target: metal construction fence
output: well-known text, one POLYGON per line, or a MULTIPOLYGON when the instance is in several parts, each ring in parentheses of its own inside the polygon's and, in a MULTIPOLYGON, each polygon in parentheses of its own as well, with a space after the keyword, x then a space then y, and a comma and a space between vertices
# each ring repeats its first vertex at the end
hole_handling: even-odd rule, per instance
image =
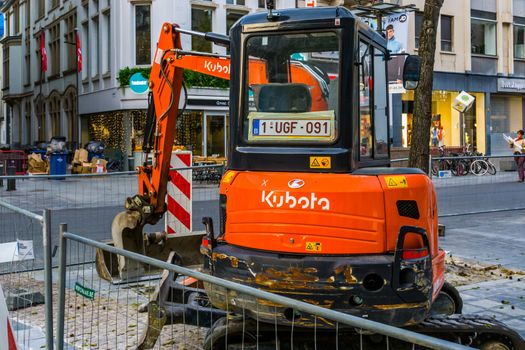
POLYGON ((417 345, 433 349, 469 349, 458 344, 354 316, 225 280, 191 269, 172 264, 120 249, 68 232, 65 223, 61 228, 58 306, 56 337, 57 349, 63 349, 66 345, 78 348, 121 349, 127 348, 150 349, 343 349, 363 349, 371 346, 375 349, 412 349, 417 345), (95 264, 89 262, 96 254, 97 248, 113 256, 121 256, 152 269, 163 269, 165 274, 162 280, 135 281, 112 284, 98 276, 95 264), (243 311, 234 315, 226 308, 222 315, 211 305, 202 287, 205 283, 210 294, 215 290, 224 290, 230 303, 235 305, 243 311), (162 284, 168 279, 179 287, 170 287, 171 299, 185 302, 177 308, 162 307, 162 284), (68 267, 68 257, 73 250, 85 257, 87 263, 68 267), (269 324, 259 320, 264 311, 266 318, 269 312, 274 312, 275 323, 269 324), (301 318, 311 314, 315 320, 305 332, 301 318), (276 319, 283 317, 290 319, 290 325, 282 326, 276 319), (330 325, 330 331, 320 325, 330 325))
POLYGON ((52 334, 46 332, 52 328, 51 318, 52 278, 50 210, 43 210, 40 215, 12 205, 0 199, 0 283, 10 315, 16 342, 21 349, 30 348, 36 344, 49 348, 52 344, 52 334), (38 326, 34 325, 38 319, 38 326))
POLYGON ((71 348, 108 349, 138 348, 179 349, 287 349, 307 348, 318 349, 362 349, 369 343, 376 349, 414 348, 415 344, 434 349, 467 349, 465 347, 421 334, 375 322, 231 282, 205 274, 196 269, 190 269, 119 249, 103 243, 68 232, 65 224, 60 224, 58 266, 53 266, 51 236, 58 235, 50 226, 50 211, 45 209, 42 216, 0 201, 0 208, 9 218, 1 222, 14 221, 13 227, 4 229, 13 233, 5 238, 5 244, 16 243, 11 259, 1 265, 0 281, 8 302, 16 341, 20 349, 38 348, 57 349, 71 348), (116 261, 118 255, 147 267, 147 273, 153 278, 125 281, 109 281, 101 278, 100 268, 95 264, 97 249, 109 255, 108 262, 116 261), (224 289, 231 303, 242 306, 242 313, 233 314, 228 310, 217 311, 210 303, 202 287, 205 282, 209 291, 224 289), (291 325, 259 323, 259 316, 269 307, 274 309, 275 317, 283 316, 282 306, 291 316, 291 325), (173 308, 165 302, 167 280, 180 285, 178 289, 168 286, 171 295, 176 289, 182 294, 171 299, 185 301, 181 306, 173 308), (301 314, 314 316, 314 325, 305 332, 301 327, 301 314), (164 269, 163 278, 154 277, 153 269, 164 269), (252 296, 256 303, 245 301, 244 296, 252 296), (30 246, 42 246, 41 254, 30 246), (200 312, 192 313, 196 306, 200 308, 200 312), (322 325, 332 326, 328 332, 322 325))
MULTIPOLYGON (((306 341, 312 349, 325 349, 328 342, 334 342, 334 348, 366 348, 369 342, 375 342, 374 348, 394 349, 396 344, 418 344, 426 347, 444 349, 458 349, 463 347, 402 329, 395 328, 223 280, 179 266, 121 250, 99 242, 110 238, 111 219, 122 207, 123 198, 136 193, 136 173, 62 176, 66 180, 58 180, 54 177, 2 177, 5 188, 0 188, 0 242, 4 259, 0 264, 0 283, 5 292, 14 325, 16 341, 23 348, 34 347, 35 341, 41 348, 129 348, 210 349, 216 332, 208 332, 216 311, 201 288, 206 283, 212 290, 223 289, 244 312, 224 318, 226 324, 218 324, 224 331, 220 343, 228 344, 227 349, 256 349, 275 348, 275 336, 279 337, 280 348, 291 348, 306 341), (119 254, 147 266, 147 270, 164 269, 172 274, 133 281, 111 282, 99 277, 95 259, 97 249, 106 252, 113 263, 119 254), (166 277, 178 285, 185 306, 167 314, 159 306, 166 277), (258 317, 269 304, 275 306, 274 316, 283 316, 275 305, 285 305, 291 316, 291 325, 283 326, 277 323, 270 325, 259 322, 258 317), (314 324, 307 333, 301 331, 301 315, 314 315, 314 324), (188 312, 196 305, 211 311, 197 313, 197 319, 188 312), (248 305, 241 295, 253 296, 257 302, 248 305), (9 181, 16 180, 16 190, 7 191, 9 181), (332 331, 324 331, 320 324, 332 324, 332 331), (59 225, 68 222, 68 230, 63 226, 59 235, 59 225), (378 339, 369 337, 371 332, 381 335, 378 339), (349 328, 358 332, 348 332, 349 328)), ((507 195, 519 191, 513 187, 502 193, 501 186, 525 186, 516 182, 516 174, 511 169, 507 172, 503 161, 498 161, 496 175, 433 177, 441 203, 457 200, 457 194, 465 188, 488 184, 495 187, 493 197, 496 193, 507 195)), ((217 175, 210 176, 211 171, 223 172, 222 167, 197 167, 203 176, 193 180, 199 184, 194 186, 194 215, 198 219, 216 212, 218 194, 217 175)), ((491 197, 487 204, 494 209, 494 201, 491 197)))
POLYGON ((468 156, 431 158, 431 175, 438 198, 438 206, 439 216, 459 215, 521 209, 525 209, 525 182, 520 182, 517 170, 517 161, 521 158, 521 162, 525 161, 525 155, 518 156, 468 156))

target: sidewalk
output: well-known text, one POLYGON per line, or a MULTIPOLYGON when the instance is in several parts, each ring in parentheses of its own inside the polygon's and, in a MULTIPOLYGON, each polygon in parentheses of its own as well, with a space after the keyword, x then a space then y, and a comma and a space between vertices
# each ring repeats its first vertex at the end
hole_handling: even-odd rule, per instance
MULTIPOLYGON (((441 223, 446 225, 446 237, 441 237, 440 241, 442 248, 448 251, 454 256, 479 261, 485 264, 500 265, 504 268, 525 271, 525 240, 523 236, 525 220, 525 210, 510 211, 486 214, 466 215, 439 219, 441 223)), ((464 313, 485 315, 493 317, 505 323, 525 337, 525 275, 501 274, 494 274, 494 280, 467 285, 458 287, 464 302, 464 313)))

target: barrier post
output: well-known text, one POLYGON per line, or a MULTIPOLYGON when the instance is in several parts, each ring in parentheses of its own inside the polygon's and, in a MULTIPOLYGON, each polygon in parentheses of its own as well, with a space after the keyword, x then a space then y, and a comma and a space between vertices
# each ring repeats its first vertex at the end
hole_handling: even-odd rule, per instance
POLYGON ((67 241, 64 237, 64 234, 67 230, 67 224, 60 224, 59 229, 59 279, 58 308, 58 313, 56 337, 56 348, 59 350, 63 350, 64 345, 65 301, 66 277, 66 249, 67 241))
POLYGON ((44 297, 45 303, 46 347, 48 349, 53 350, 53 308, 52 301, 53 303, 52 278, 52 267, 51 244, 51 211, 48 209, 44 209, 43 214, 42 230, 43 234, 43 253, 44 257, 45 293, 44 297))
MULTIPOLYGON (((7 182, 7 191, 15 191, 16 189, 16 181, 13 177, 13 179, 8 179, 7 182)), ((16 166, 14 165, 8 165, 6 169, 7 175, 12 175, 12 176, 16 175, 16 166)))

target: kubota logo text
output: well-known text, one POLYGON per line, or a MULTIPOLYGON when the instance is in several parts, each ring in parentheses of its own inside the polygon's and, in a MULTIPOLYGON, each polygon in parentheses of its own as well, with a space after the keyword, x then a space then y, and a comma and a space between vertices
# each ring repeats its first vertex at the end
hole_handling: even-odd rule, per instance
POLYGON ((267 192, 263 190, 262 193, 262 198, 261 202, 268 204, 272 208, 286 207, 291 209, 296 207, 302 209, 308 209, 315 210, 313 209, 330 210, 330 201, 326 198, 322 197, 318 198, 315 193, 311 193, 307 196, 296 197, 288 191, 284 192, 275 191, 271 191, 267 192))
POLYGON ((220 62, 214 62, 205 60, 204 63, 204 67, 207 71, 212 72, 217 72, 227 74, 231 73, 230 72, 230 68, 229 64, 221 65, 220 62))

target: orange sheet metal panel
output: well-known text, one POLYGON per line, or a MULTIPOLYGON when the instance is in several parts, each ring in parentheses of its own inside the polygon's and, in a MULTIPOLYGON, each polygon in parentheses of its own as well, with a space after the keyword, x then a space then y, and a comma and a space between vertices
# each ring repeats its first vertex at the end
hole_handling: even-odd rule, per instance
MULTIPOLYGON (((405 225, 422 227, 427 233, 432 257, 435 257, 438 253, 438 233, 437 210, 437 203, 434 189, 430 180, 427 176, 416 174, 409 174, 405 175, 383 175, 379 176, 380 183, 384 191, 385 203, 385 208, 387 220, 387 251, 394 251, 396 244, 399 231, 401 227, 405 225), (398 199, 407 201, 412 200, 417 202, 419 214, 419 219, 416 219, 399 215, 397 204, 398 199)), ((418 238, 409 236, 405 242, 405 248, 418 248, 422 246, 422 241, 418 238)))
POLYGON ((262 250, 292 253, 331 254, 371 254, 384 252, 386 247, 385 218, 383 192, 377 176, 357 176, 346 174, 240 172, 231 184, 221 183, 221 193, 227 196, 227 215, 225 240, 230 244, 262 250))

